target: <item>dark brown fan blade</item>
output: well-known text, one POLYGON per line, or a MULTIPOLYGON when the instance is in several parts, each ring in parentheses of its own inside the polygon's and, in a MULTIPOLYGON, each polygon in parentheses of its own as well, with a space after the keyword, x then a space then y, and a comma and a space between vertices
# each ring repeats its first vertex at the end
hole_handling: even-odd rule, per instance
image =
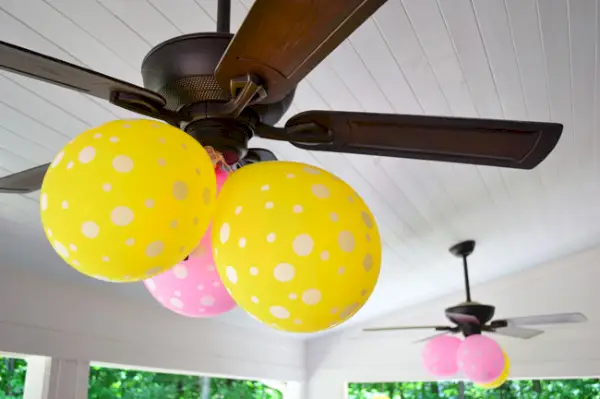
POLYGON ((64 61, 4 42, 0 42, 0 68, 18 74, 57 85, 103 99, 123 108, 148 116, 169 121, 176 119, 176 115, 171 111, 164 109, 166 103, 163 97, 158 94, 143 88, 64 61))
POLYGON ((411 330, 432 329, 436 331, 452 331, 453 329, 452 327, 446 326, 431 325, 427 326, 409 326, 387 327, 379 327, 367 328, 363 329, 363 332, 371 332, 390 331, 411 330))
POLYGON ((530 339, 544 333, 544 331, 540 330, 518 327, 508 326, 491 330, 490 332, 500 335, 524 339, 530 339))
POLYGON ((4 193, 27 194, 39 190, 42 185, 43 179, 50 164, 45 164, 0 178, 0 193, 4 193))
POLYGON ((286 129, 294 132, 292 144, 302 149, 346 153, 350 153, 451 162, 494 166, 523 169, 531 169, 544 160, 557 144, 562 132, 562 125, 553 123, 457 118, 426 116, 324 111, 308 111, 292 117, 286 124, 286 129), (315 123, 321 132, 331 131, 332 139, 318 143, 311 138, 311 142, 302 142, 301 138, 303 134, 310 137, 315 135, 315 123))
POLYGON ((496 323, 506 323, 507 326, 520 326, 543 325, 559 324, 580 323, 588 321, 587 317, 581 313, 558 313, 556 314, 539 315, 502 319, 493 321, 492 326, 496 323))
POLYGON ((386 0, 348 0, 302 1, 256 0, 243 23, 227 49, 215 71, 215 77, 223 89, 229 90, 232 79, 250 74, 258 76, 266 86, 267 96, 263 102, 272 103, 280 101, 317 65, 383 4, 386 0))

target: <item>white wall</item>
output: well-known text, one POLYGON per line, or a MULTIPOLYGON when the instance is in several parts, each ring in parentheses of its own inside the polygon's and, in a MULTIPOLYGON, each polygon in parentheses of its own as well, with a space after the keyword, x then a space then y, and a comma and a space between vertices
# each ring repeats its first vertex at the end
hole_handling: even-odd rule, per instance
MULTIPOLYGON (((519 316, 544 313, 582 311, 591 320, 587 323, 571 326, 547 327, 545 334, 531 340, 522 340, 495 336, 511 359, 512 378, 600 376, 600 349, 598 331, 600 320, 600 247, 479 286, 473 288, 473 297, 480 302, 496 305, 496 317, 519 316)), ((347 382, 369 382, 431 380, 421 365, 420 351, 423 345, 410 342, 428 335, 429 331, 386 333, 374 336, 362 334, 358 331, 352 330, 310 341, 307 346, 307 360, 308 374, 307 399, 341 399, 345 397, 344 387, 347 382)), ((444 308, 464 301, 464 293, 457 293, 369 322, 369 326, 446 323, 443 314, 444 308)), ((456 278, 461 279, 461 268, 457 265, 456 278)), ((473 264, 472 269, 487 266, 473 264)))
POLYGON ((45 279, 41 276, 4 268, 0 274, 0 350, 4 351, 47 356, 64 359, 78 359, 206 374, 286 381, 302 381, 304 377, 304 343, 293 338, 234 327, 208 320, 183 318, 161 308, 125 298, 108 296, 96 287, 88 287, 45 279))

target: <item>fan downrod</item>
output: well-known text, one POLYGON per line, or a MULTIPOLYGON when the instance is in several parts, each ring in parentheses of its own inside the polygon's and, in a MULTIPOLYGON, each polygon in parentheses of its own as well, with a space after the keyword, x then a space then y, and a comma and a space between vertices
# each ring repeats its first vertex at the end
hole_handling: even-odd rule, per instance
POLYGON ((457 257, 461 257, 463 261, 464 283, 465 283, 466 299, 467 302, 471 302, 471 297, 469 277, 467 259, 468 256, 472 254, 475 248, 475 240, 467 240, 454 245, 448 250, 457 257))

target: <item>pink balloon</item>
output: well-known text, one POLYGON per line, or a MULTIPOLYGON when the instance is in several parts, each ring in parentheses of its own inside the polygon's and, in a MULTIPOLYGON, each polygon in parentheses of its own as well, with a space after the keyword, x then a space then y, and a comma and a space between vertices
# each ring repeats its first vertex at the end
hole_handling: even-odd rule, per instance
POLYGON ((476 383, 483 384, 496 380, 502 373, 504 368, 505 360, 503 352, 499 344, 489 337, 477 333, 466 338, 459 347, 457 356, 459 366, 467 378, 476 383))
POLYGON ((457 351, 462 342, 460 338, 454 336, 442 335, 428 341, 424 347, 422 353, 422 358, 425 369, 431 374, 438 377, 448 377, 457 373, 459 368, 457 362, 457 351))
MULTIPOLYGON (((218 193, 227 179, 229 174, 229 173, 218 167, 215 171, 216 177, 217 189, 217 193, 218 193)), ((211 229, 207 230, 210 231, 210 230, 211 229)))
MULTIPOLYGON (((218 315, 233 309, 236 305, 234 301, 224 287, 214 264, 211 241, 211 231, 210 226, 197 247, 192 252, 187 259, 166 272, 144 281, 146 287, 153 297, 165 307, 174 312, 187 317, 210 317, 218 315)), ((228 173, 219 169, 215 172, 217 176, 217 189, 219 190, 227 178, 228 173)))

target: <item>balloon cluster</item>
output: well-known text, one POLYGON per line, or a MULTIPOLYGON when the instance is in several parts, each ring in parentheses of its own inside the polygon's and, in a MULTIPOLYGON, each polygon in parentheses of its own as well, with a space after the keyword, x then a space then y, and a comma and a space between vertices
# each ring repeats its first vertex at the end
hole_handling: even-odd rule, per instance
POLYGON ((340 324, 356 313, 368 299, 377 282, 381 260, 381 245, 377 225, 368 207, 351 187, 327 171, 301 163, 274 161, 247 165, 234 172, 223 170, 218 158, 185 132, 164 123, 146 120, 120 120, 84 132, 66 145, 53 161, 43 182, 40 200, 42 222, 47 238, 58 255, 73 268, 88 276, 111 282, 143 281, 151 295, 168 309, 187 317, 209 317, 225 312, 238 305, 259 320, 275 328, 295 332, 315 332, 340 324))
POLYGON ((510 363, 506 354, 494 340, 481 334, 474 334, 462 340, 454 336, 442 335, 428 341, 423 349, 422 358, 425 369, 431 374, 437 377, 450 377, 461 371, 470 380, 482 387, 488 389, 498 388, 508 379, 510 370, 510 363))

